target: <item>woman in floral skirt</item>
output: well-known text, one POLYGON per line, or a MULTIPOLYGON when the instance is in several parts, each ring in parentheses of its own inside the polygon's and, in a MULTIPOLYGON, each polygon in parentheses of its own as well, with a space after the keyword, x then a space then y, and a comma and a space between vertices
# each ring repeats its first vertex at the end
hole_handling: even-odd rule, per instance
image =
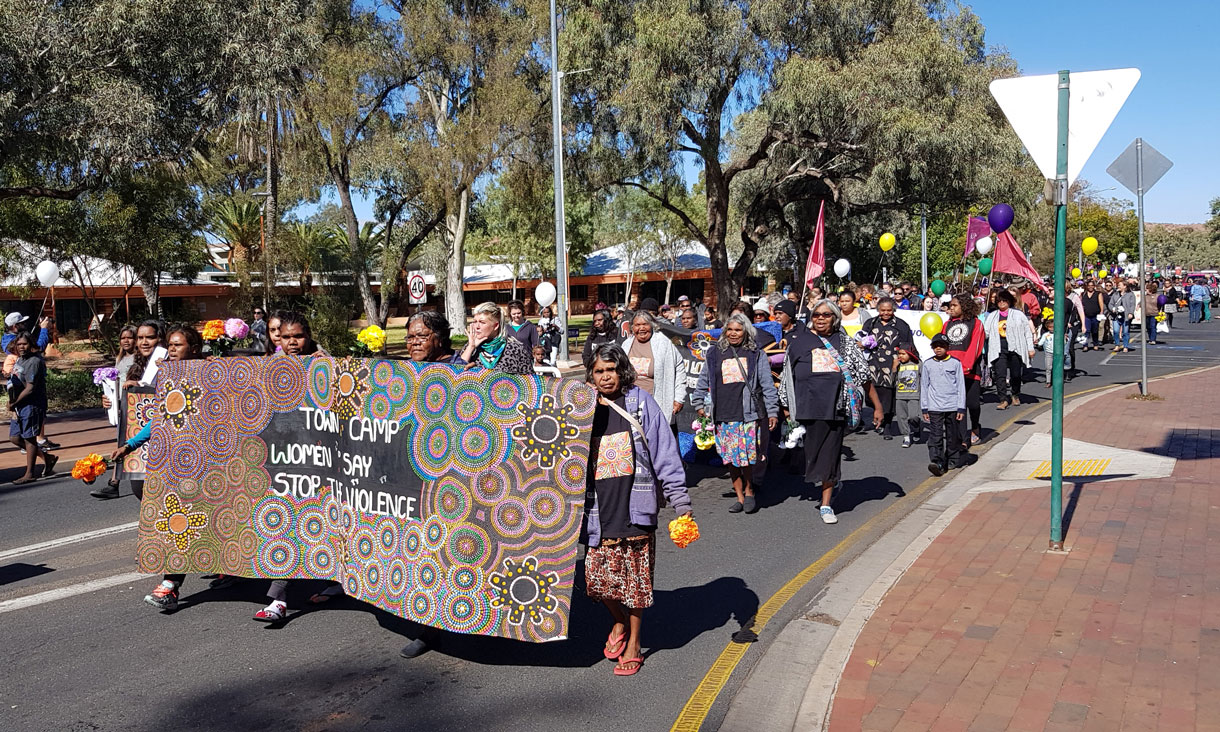
POLYGON ((735 513, 754 513, 757 507, 752 481, 753 465, 759 462, 759 432, 763 429, 774 430, 778 421, 778 397, 771 375, 768 355, 756 346, 754 327, 744 315, 735 312, 727 321, 716 347, 708 350, 704 369, 700 374, 693 401, 700 415, 711 419, 715 425, 716 445, 723 462, 728 468, 737 500, 729 511, 735 513), (759 424, 765 419, 766 425, 759 424))
POLYGON ((669 418, 652 397, 634 384, 636 375, 628 356, 618 344, 599 346, 587 371, 587 380, 599 393, 591 433, 584 523, 580 537, 588 546, 585 562, 586 592, 591 599, 602 602, 615 619, 603 652, 606 658, 618 661, 613 671, 616 676, 632 676, 642 668, 641 635, 643 609, 651 606, 659 508, 667 502, 680 515, 690 515, 691 505, 677 443, 669 424, 669 418))

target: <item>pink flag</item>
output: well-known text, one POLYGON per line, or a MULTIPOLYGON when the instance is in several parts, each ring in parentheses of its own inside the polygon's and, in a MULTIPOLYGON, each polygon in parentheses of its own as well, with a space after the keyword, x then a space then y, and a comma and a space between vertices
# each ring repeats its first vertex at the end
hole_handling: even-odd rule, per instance
POLYGON ((1032 286, 1050 292, 1043 283, 1041 277, 1028 261, 1021 249, 1009 231, 1004 231, 996 237, 993 259, 993 271, 1022 276, 1029 280, 1032 286))
POLYGON ((969 256, 974 250, 976 242, 981 238, 987 236, 990 232, 990 226, 988 222, 985 218, 974 217, 969 219, 968 224, 968 231, 965 249, 964 256, 969 256))
POLYGON ((807 287, 812 287, 817 277, 821 276, 825 270, 824 237, 824 199, 820 205, 817 223, 806 266, 806 272, 805 283, 807 287))

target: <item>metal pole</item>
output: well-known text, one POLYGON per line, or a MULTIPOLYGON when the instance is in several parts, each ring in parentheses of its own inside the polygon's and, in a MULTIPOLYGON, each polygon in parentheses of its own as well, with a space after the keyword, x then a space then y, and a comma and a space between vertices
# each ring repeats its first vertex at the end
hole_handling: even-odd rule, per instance
MULTIPOLYGON (((1139 253, 1140 261, 1139 269, 1140 277, 1140 302, 1143 303, 1148 296, 1146 284, 1146 262, 1144 244, 1144 208, 1143 197, 1144 193, 1143 176, 1143 145, 1142 138, 1136 138, 1136 147, 1137 208, 1139 253)), ((1139 316, 1143 321, 1141 330, 1142 334, 1141 355, 1141 393, 1147 397, 1148 391, 1147 358, 1147 344, 1149 340, 1148 318, 1144 314, 1144 308, 1140 308, 1139 316)))
POLYGON ((922 287, 921 294, 926 294, 929 284, 928 275, 927 236, 927 208, 924 204, 921 214, 921 265, 922 287))
POLYGON ((558 66, 557 41, 558 37, 556 0, 550 0, 550 48, 552 104, 554 190, 555 240, 557 279, 556 315, 560 321, 561 338, 560 343, 560 359, 566 362, 569 357, 567 327, 569 323, 569 303, 565 227, 563 168, 563 145, 560 88, 561 73, 558 66))
POLYGON ((1056 225, 1054 267, 1054 312, 1059 316, 1054 319, 1052 415, 1051 470, 1050 551, 1063 551, 1062 513, 1063 399, 1063 374, 1066 315, 1068 305, 1065 292, 1066 270, 1066 240, 1068 185, 1067 175, 1068 153, 1069 85, 1071 72, 1062 69, 1058 75, 1057 158, 1055 186, 1056 225))

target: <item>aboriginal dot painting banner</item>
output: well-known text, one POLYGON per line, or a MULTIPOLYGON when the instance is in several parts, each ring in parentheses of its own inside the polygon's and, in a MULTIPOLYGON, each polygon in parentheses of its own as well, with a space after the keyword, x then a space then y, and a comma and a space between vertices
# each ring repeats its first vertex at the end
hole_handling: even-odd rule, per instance
POLYGON ((566 636, 583 505, 594 392, 581 381, 458 370, 447 365, 319 356, 308 358, 282 356, 165 363, 159 373, 140 524, 138 559, 142 572, 217 572, 260 578, 307 578, 338 581, 346 594, 408 619, 450 631, 534 641, 560 640, 566 636))
MULTIPOLYGON (((153 417, 156 410, 155 390, 151 387, 128 387, 124 392, 124 404, 120 414, 119 433, 123 443, 136 436, 153 417)), ((147 449, 146 445, 126 455, 117 468, 119 480, 138 481, 144 478, 147 449)))

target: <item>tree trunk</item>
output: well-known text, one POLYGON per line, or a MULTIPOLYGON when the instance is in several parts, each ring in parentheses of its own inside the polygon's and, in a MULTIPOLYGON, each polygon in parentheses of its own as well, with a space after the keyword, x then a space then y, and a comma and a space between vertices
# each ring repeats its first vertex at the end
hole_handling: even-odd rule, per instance
POLYGON ((136 277, 139 282, 149 310, 150 317, 157 319, 160 315, 159 288, 159 281, 156 272, 137 272, 136 277))
POLYGON ((356 282, 366 317, 371 320, 379 313, 377 301, 373 294, 366 262, 361 251, 359 223, 356 217, 348 183, 336 169, 331 171, 341 203, 351 256, 356 282))
POLYGON ((673 270, 671 269, 667 272, 666 281, 666 287, 664 299, 664 304, 670 304, 671 300, 672 283, 674 277, 673 270))
POLYGON ((466 310, 463 292, 464 288, 464 246, 467 230, 467 217, 469 205, 469 191, 463 189, 459 196, 456 206, 450 207, 451 212, 447 214, 445 235, 449 245, 449 256, 446 269, 445 305, 447 318, 450 323, 453 334, 466 334, 466 310))
POLYGON ((278 110, 273 97, 269 98, 267 108, 268 128, 267 151, 267 189, 269 194, 266 200, 264 216, 264 238, 262 255, 263 273, 263 307, 265 312, 270 312, 270 308, 275 278, 271 253, 275 248, 278 218, 279 160, 278 159, 278 110))
POLYGON ((707 184, 707 214, 708 218, 707 237, 703 243, 708 251, 713 280, 713 284, 717 297, 716 306, 719 312, 723 312, 739 299, 741 283, 734 279, 733 270, 729 263, 726 242, 729 202, 728 187, 717 161, 710 161, 715 164, 705 168, 707 184))

